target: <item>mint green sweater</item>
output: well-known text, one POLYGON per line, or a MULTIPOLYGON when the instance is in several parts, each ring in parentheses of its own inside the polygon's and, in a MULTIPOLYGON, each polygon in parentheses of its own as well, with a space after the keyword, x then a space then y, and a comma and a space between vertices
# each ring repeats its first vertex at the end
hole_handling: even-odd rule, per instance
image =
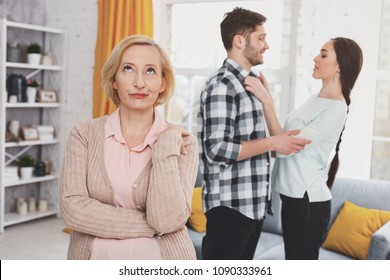
POLYGON ((194 248, 185 225, 191 212, 192 193, 198 169, 198 153, 196 139, 193 135, 185 138, 173 133, 168 129, 162 132, 152 148, 152 159, 141 173, 133 186, 133 197, 137 210, 113 206, 113 191, 104 164, 104 129, 107 116, 97 119, 84 121, 78 124, 72 131, 69 137, 64 159, 61 178, 61 213, 66 224, 73 229, 68 250, 68 259, 89 259, 94 237, 122 239, 143 237, 156 238, 160 247, 161 253, 164 259, 196 259, 194 248), (188 151, 187 155, 180 154, 180 148, 183 141, 188 151))
POLYGON ((306 191, 310 202, 317 202, 331 200, 331 193, 327 185, 329 162, 346 120, 347 112, 347 104, 343 101, 319 97, 315 95, 308 99, 301 107, 289 114, 286 120, 284 128, 285 131, 296 129, 302 130, 296 137, 306 138, 312 140, 311 144, 307 145, 302 151, 285 156, 278 154, 273 168, 272 177, 273 188, 278 192, 286 196, 297 198, 303 198, 306 191))

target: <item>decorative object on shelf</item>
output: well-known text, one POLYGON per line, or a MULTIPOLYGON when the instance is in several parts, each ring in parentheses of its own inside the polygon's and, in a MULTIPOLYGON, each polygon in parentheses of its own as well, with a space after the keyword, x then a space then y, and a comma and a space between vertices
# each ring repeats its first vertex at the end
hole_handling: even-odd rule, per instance
POLYGON ((35 163, 35 159, 31 156, 27 154, 23 155, 18 158, 18 167, 19 165, 21 179, 25 179, 23 180, 29 179, 32 177, 35 163))
POLYGON ((15 95, 10 95, 9 98, 8 102, 11 103, 17 103, 17 96, 15 95))
POLYGON ((54 138, 54 126, 48 125, 38 125, 37 128, 39 135, 39 139, 42 140, 53 140, 54 138))
POLYGON ((8 127, 8 131, 12 133, 12 134, 15 138, 19 138, 20 125, 20 121, 18 120, 11 120, 9 123, 8 127))
POLYGON ((46 169, 45 162, 41 161, 38 161, 36 165, 35 166, 35 176, 37 177, 41 177, 46 175, 46 169))
POLYGON ((57 102, 57 95, 55 90, 51 90, 41 89, 39 92, 39 101, 45 103, 50 103, 57 102))
POLYGON ((53 58, 51 54, 49 53, 47 53, 43 55, 41 62, 42 65, 53 65, 53 58))
POLYGON ((39 135, 38 131, 36 127, 23 127, 22 130, 22 136, 25 141, 35 140, 39 140, 39 135))
POLYGON ((17 63, 21 62, 21 49, 20 45, 16 42, 14 42, 10 44, 7 44, 7 62, 17 62, 17 63))
POLYGON ((18 171, 18 167, 16 166, 7 166, 4 171, 3 178, 4 183, 11 183, 16 182, 19 180, 18 171))
MULTIPOLYGON (((7 85, 8 99, 10 100, 12 96, 16 96, 17 100, 15 101, 20 102, 27 102, 26 90, 27 84, 25 76, 20 74, 10 74, 7 78, 7 82, 6 80, 7 85)), ((14 101, 14 97, 12 100, 14 101)))
POLYGON ((35 103, 36 100, 37 90, 40 85, 39 84, 36 80, 27 80, 27 93, 26 91, 28 103, 35 103))
POLYGON ((46 175, 49 175, 51 172, 51 162, 48 160, 46 160, 45 163, 45 171, 46 175))
POLYGON ((45 199, 40 199, 39 202, 38 207, 38 211, 40 212, 44 212, 48 210, 48 201, 45 199))
POLYGON ((28 200, 28 212, 30 212, 31 213, 36 211, 36 198, 34 197, 30 197, 28 200))
POLYGON ((33 64, 35 65, 40 64, 40 63, 42 56, 42 50, 41 46, 37 43, 31 43, 27 48, 27 61, 29 64, 33 64))
POLYGON ((16 138, 8 129, 6 132, 5 139, 5 141, 6 143, 11 142, 19 142, 20 138, 16 138))
POLYGON ((18 198, 17 201, 17 211, 19 215, 24 216, 28 213, 27 212, 28 206, 26 201, 22 198, 18 198))

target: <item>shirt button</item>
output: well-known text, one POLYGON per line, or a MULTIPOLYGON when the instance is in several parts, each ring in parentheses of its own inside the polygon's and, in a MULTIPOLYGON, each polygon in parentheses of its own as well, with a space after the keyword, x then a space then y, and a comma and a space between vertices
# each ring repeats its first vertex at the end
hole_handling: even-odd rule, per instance
POLYGON ((142 207, 138 205, 137 204, 136 208, 139 209, 142 207))
POLYGON ((133 184, 132 186, 133 188, 137 188, 137 184, 133 184))

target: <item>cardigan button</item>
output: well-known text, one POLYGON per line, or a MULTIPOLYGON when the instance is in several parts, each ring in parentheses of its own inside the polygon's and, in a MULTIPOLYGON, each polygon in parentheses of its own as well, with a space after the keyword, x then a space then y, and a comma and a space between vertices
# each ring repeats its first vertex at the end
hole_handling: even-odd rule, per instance
POLYGON ((132 186, 133 188, 137 188, 138 185, 137 184, 133 184, 132 186))

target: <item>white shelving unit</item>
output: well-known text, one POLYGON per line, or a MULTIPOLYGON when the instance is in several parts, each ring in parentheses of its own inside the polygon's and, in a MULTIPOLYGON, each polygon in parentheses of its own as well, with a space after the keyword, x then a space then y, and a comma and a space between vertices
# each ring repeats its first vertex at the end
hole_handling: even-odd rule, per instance
POLYGON ((53 28, 9 21, 5 19, 0 19, 0 234, 8 226, 33 220, 52 215, 59 215, 59 176, 61 169, 63 150, 62 132, 63 124, 64 77, 63 72, 65 48, 65 35, 62 30, 53 28), (53 91, 57 94, 57 101, 53 103, 8 103, 7 78, 9 74, 27 75, 40 82, 41 88, 53 91), (50 53, 53 58, 53 65, 32 65, 22 61, 14 62, 7 61, 7 45, 16 39, 19 43, 39 43, 42 47, 44 53, 50 53), (18 157, 24 154, 30 154, 37 160, 50 162, 50 173, 43 176, 23 180, 19 178, 12 180, 5 180, 4 176, 6 167, 16 165, 18 157), (44 125, 53 126, 55 133, 54 139, 10 142, 6 142, 6 131, 11 120, 19 120, 21 127, 44 125), (43 212, 38 210, 29 212, 25 215, 20 215, 16 210, 16 200, 21 197, 27 201, 30 197, 34 197, 37 202, 42 199, 48 201, 48 209, 43 212))

